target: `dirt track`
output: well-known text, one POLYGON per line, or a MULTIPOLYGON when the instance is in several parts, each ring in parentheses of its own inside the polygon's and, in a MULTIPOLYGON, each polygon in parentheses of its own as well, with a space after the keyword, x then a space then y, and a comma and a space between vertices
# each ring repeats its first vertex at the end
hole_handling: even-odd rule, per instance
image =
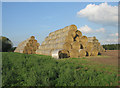
POLYGON ((116 50, 108 50, 105 52, 101 53, 101 56, 93 57, 88 57, 88 60, 93 61, 97 63, 110 65, 117 66, 118 66, 118 52, 120 52, 120 51, 116 50))

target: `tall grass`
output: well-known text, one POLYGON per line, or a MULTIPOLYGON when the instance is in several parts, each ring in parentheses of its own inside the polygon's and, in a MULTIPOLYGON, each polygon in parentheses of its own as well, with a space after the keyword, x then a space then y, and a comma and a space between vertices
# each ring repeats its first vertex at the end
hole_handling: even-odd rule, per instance
POLYGON ((111 67, 107 66, 103 68, 99 68, 101 67, 97 65, 91 66, 87 64, 89 63, 84 60, 86 58, 72 59, 73 58, 65 59, 67 58, 63 59, 57 60, 53 58, 50 56, 38 55, 34 55, 36 54, 31 55, 16 53, 8 52, 10 53, 2 53, 2 80, 3 86, 114 86, 118 85, 118 82, 117 71, 112 71, 115 70, 111 67))

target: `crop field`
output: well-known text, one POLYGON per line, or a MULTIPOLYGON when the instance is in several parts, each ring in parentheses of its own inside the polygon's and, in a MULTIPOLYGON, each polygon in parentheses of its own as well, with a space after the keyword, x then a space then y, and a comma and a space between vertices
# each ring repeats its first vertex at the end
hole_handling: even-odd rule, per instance
POLYGON ((109 51, 105 52, 101 55, 93 57, 74 58, 55 59, 50 56, 40 55, 34 54, 30 54, 32 55, 18 53, 8 52, 3 52, 2 55, 2 86, 117 86, 118 84, 118 64, 117 66, 118 61, 116 60, 118 60, 117 56, 114 56, 112 59, 113 56, 108 56, 109 51))

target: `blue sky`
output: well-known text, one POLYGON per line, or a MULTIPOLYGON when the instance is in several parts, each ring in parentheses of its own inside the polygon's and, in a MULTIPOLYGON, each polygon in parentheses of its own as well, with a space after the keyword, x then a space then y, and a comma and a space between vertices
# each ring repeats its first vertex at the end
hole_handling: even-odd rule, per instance
MULTIPOLYGON (((87 25, 88 29, 92 29, 92 31, 88 32, 89 33, 83 32, 83 35, 85 35, 89 37, 96 36, 99 40, 102 43, 100 44, 116 43, 116 41, 110 41, 111 38, 116 39, 117 39, 117 35, 116 37, 115 34, 118 33, 118 27, 115 25, 106 24, 107 22, 105 21, 106 23, 102 22, 105 20, 103 20, 100 22, 97 21, 93 22, 94 21, 89 19, 89 16, 79 16, 78 12, 86 8, 90 4, 94 4, 99 6, 99 5, 104 2, 92 2, 94 3, 88 2, 3 2, 2 5, 2 35, 7 37, 13 42, 14 46, 16 46, 22 41, 28 38, 33 35, 33 37, 34 35, 40 44, 41 44, 44 39, 49 33, 54 31, 58 29, 64 28, 64 27, 69 25, 74 24, 80 29, 81 27, 85 28, 86 26, 84 25, 87 25), (100 31, 100 29, 104 29, 104 31, 100 31), (109 41, 106 41, 107 40, 109 41)), ((105 6, 111 6, 111 8, 115 6, 119 6, 117 2, 110 2, 105 6)), ((113 13, 115 12, 110 12, 113 13)), ((113 24, 115 23, 110 23, 113 24)), ((83 13, 82 15, 84 15, 83 13)), ((109 16, 109 13, 108 14, 109 16)))

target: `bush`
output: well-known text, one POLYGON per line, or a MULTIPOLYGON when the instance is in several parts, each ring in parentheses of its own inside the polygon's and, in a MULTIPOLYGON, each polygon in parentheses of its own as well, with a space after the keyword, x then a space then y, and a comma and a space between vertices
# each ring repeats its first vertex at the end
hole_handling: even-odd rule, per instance
POLYGON ((107 45, 102 45, 104 49, 105 47, 105 50, 120 50, 120 44, 105 44, 107 45))
POLYGON ((11 50, 13 46, 13 43, 11 42, 12 41, 7 38, 2 36, 0 38, 0 52, 7 52, 11 50), (1 46, 1 44, 2 44, 2 45, 1 46))

